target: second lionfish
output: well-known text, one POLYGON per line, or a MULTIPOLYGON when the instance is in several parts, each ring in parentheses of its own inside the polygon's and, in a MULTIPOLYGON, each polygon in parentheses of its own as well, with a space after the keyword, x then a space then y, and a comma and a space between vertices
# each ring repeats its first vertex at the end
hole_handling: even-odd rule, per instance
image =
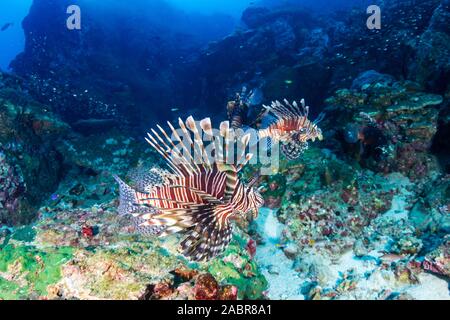
MULTIPOLYGON (((259 130, 258 135, 259 140, 268 139, 269 144, 276 143, 280 143, 282 153, 289 159, 297 159, 308 147, 308 141, 322 140, 323 136, 318 124, 323 118, 325 114, 320 114, 318 118, 314 121, 309 120, 309 108, 302 99, 299 106, 295 101, 292 104, 286 100, 282 103, 278 101, 272 102, 270 106, 263 105, 265 111, 258 116, 257 123, 265 118, 269 123, 266 127, 259 130)), ((245 126, 245 121, 248 110, 248 106, 246 106, 245 99, 238 95, 236 101, 229 101, 227 109, 228 115, 234 128, 240 128, 245 126)))
POLYGON ((195 261, 204 261, 212 258, 223 252, 231 240, 233 226, 231 221, 239 216, 253 211, 255 218, 264 201, 257 190, 252 186, 253 182, 246 185, 239 179, 238 173, 253 155, 245 153, 250 136, 244 136, 238 141, 233 136, 228 121, 220 123, 220 139, 214 137, 210 119, 206 118, 198 123, 204 134, 204 141, 213 141, 206 147, 201 138, 201 132, 193 118, 189 117, 184 123, 180 118, 178 131, 168 122, 172 138, 158 125, 158 131, 152 129, 148 136, 147 141, 165 160, 170 170, 153 169, 143 181, 139 190, 134 189, 115 176, 120 186, 120 199, 119 214, 132 214, 140 230, 161 236, 177 233, 184 233, 185 237, 181 242, 181 250, 184 255, 195 261), (240 145, 234 162, 230 160, 229 145, 235 143, 240 145), (206 149, 212 150, 213 159, 207 154, 206 149), (201 155, 199 160, 194 155, 201 155))
POLYGON ((259 139, 268 138, 273 141, 281 143, 281 149, 284 155, 289 159, 297 159, 308 147, 308 141, 322 140, 323 136, 318 124, 324 117, 323 113, 314 121, 309 120, 309 108, 305 103, 303 98, 299 106, 295 101, 291 104, 288 100, 284 100, 284 104, 278 101, 272 102, 271 106, 263 106, 267 109, 266 114, 271 114, 275 116, 275 120, 266 128, 259 131, 259 139))

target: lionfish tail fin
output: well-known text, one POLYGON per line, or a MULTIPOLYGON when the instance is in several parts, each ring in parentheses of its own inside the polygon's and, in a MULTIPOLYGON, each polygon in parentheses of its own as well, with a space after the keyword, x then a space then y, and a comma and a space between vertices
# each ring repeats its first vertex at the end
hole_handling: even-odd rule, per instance
POLYGON ((119 191, 120 203, 118 208, 118 212, 120 215, 124 215, 129 214, 135 211, 136 203, 137 203, 136 192, 122 180, 116 175, 113 175, 114 178, 119 185, 119 191))

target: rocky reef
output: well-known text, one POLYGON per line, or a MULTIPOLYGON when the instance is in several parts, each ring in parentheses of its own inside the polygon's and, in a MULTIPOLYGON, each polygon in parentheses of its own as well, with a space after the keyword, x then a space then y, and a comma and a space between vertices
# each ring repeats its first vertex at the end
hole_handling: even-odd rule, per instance
POLYGON ((245 233, 237 234, 229 248, 221 258, 202 265, 189 262, 176 252, 177 238, 162 240, 155 238, 146 238, 133 232, 133 224, 126 218, 118 216, 116 211, 117 195, 110 176, 100 175, 80 180, 74 185, 68 181, 60 186, 56 194, 39 211, 40 219, 34 224, 17 229, 12 232, 5 230, 1 233, 0 266, 0 298, 5 299, 235 299, 259 299, 264 297, 263 293, 267 285, 250 253, 246 249, 245 245, 249 238, 245 233))
POLYGON ((68 126, 51 113, 46 106, 40 104, 24 93, 21 87, 21 80, 13 76, 0 73, 0 180, 2 187, 0 194, 0 223, 10 225, 30 222, 34 218, 34 213, 39 207, 41 201, 57 188, 63 169, 62 158, 54 145, 63 138, 67 132, 68 126))
POLYGON ((402 82, 395 82, 388 76, 379 74, 373 70, 364 73, 354 80, 351 90, 341 89, 332 97, 326 100, 325 111, 328 115, 327 125, 330 129, 327 134, 327 145, 338 153, 345 154, 358 161, 361 165, 376 171, 387 173, 399 171, 413 179, 420 179, 437 170, 436 160, 429 152, 438 127, 438 117, 443 101, 443 96, 422 92, 421 87, 416 83, 408 81, 402 82))
POLYGON ((195 52, 212 38, 220 37, 232 31, 234 20, 227 16, 218 14, 211 16, 196 15, 190 16, 174 8, 164 1, 158 0, 150 2, 138 1, 132 6, 121 4, 112 8, 109 4, 95 5, 83 0, 34 0, 29 13, 22 23, 26 40, 25 50, 11 63, 12 70, 26 80, 27 88, 39 102, 44 103, 64 120, 80 132, 84 133, 86 128, 97 132, 119 127, 126 127, 129 132, 145 127, 152 123, 172 116, 171 109, 182 105, 183 99, 189 92, 190 75, 182 67, 192 59, 195 52), (82 9, 83 20, 81 30, 68 30, 66 26, 66 8, 71 5, 79 5, 82 9), (150 106, 156 112, 146 112, 150 106))
POLYGON ((259 242, 259 248, 267 253, 257 257, 264 274, 269 280, 269 297, 277 299, 295 298, 301 299, 448 299, 448 268, 449 264, 448 243, 448 193, 450 185, 447 176, 438 173, 421 185, 398 172, 385 174, 350 166, 329 151, 310 149, 299 163, 284 164, 288 167, 303 167, 284 187, 285 191, 280 197, 281 207, 273 212, 274 218, 257 220, 258 227, 254 236, 259 242), (430 294, 430 285, 434 288, 430 294), (282 285, 289 282, 289 286, 282 285))
MULTIPOLYGON (((100 15, 85 7, 86 25, 78 32, 68 32, 56 17, 69 3, 65 1, 35 0, 28 16, 23 23, 26 37, 25 51, 12 62, 13 70, 25 78, 29 90, 37 100, 48 105, 68 123, 77 127, 77 122, 93 127, 102 124, 107 128, 122 126, 130 130, 148 126, 152 122, 173 117, 170 108, 184 107, 178 112, 202 114, 202 110, 209 108, 215 115, 226 116, 222 106, 225 97, 233 97, 243 86, 259 91, 259 102, 284 97, 291 99, 303 97, 313 106, 322 106, 325 100, 338 89, 350 87, 357 76, 368 69, 389 74, 397 80, 409 79, 419 83, 428 92, 444 95, 449 89, 448 41, 449 3, 443 0, 415 1, 413 10, 407 0, 387 0, 380 3, 383 14, 383 29, 370 31, 366 26, 366 8, 361 7, 336 13, 318 13, 298 5, 267 7, 256 3, 243 13, 240 27, 222 39, 212 42, 202 50, 202 42, 192 40, 192 35, 186 35, 142 14, 140 21, 151 27, 152 33, 142 33, 141 23, 130 21, 123 25, 124 19, 106 24, 100 15), (158 110, 157 115, 150 116, 145 111, 149 105, 158 110), (47 12, 47 25, 41 27, 41 12, 47 12), (127 45, 124 49, 120 44, 124 38, 127 45)), ((228 25, 226 20, 215 17, 215 24, 228 25)), ((164 8, 183 24, 185 19, 164 8)), ((207 21, 198 18, 199 30, 207 21)), ((107 14, 103 7, 101 13, 107 14)))

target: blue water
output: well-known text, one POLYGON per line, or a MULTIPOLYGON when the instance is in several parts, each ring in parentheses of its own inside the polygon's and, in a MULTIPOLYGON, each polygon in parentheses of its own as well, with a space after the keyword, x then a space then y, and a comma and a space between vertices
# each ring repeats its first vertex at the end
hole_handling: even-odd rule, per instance
POLYGON ((250 4, 256 2, 251 0, 211 0, 207 1, 203 0, 168 0, 168 2, 181 9, 187 12, 208 14, 221 13, 229 14, 239 18, 239 17, 243 10, 247 8, 250 4))
POLYGON ((15 24, 6 30, 0 33, 0 69, 7 70, 10 62, 16 55, 22 51, 25 40, 21 26, 21 22, 28 12, 28 11, 33 0, 2 0, 0 3, 0 28, 4 26, 7 23, 13 23, 15 24))
MULTIPOLYGON (((263 0, 259 1, 249 0, 137 0, 130 2, 124 2, 120 0, 104 0, 100 2, 92 0, 78 0, 73 3, 89 6, 95 5, 94 10, 100 12, 111 12, 111 10, 122 13, 126 12, 131 18, 141 16, 153 22, 158 22, 174 29, 194 34, 196 39, 206 43, 224 37, 233 31, 238 24, 242 12, 250 6, 262 5, 270 7, 286 3, 304 6, 318 12, 323 11, 341 9, 351 6, 362 6, 378 1, 360 0, 263 0)), ((9 63, 23 50, 24 38, 21 22, 28 12, 33 0, 1 0, 0 5, 0 27, 11 22, 15 24, 0 34, 0 69, 9 70, 9 63)))

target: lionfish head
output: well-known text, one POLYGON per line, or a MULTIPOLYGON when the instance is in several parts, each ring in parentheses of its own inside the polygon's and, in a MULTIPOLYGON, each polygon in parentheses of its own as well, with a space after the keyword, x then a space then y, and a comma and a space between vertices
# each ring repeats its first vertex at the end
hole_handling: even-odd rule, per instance
POLYGON ((323 120, 324 116, 323 114, 320 114, 318 118, 313 122, 310 122, 309 126, 305 128, 303 128, 298 132, 294 134, 294 139, 298 141, 298 142, 305 143, 309 141, 310 140, 314 142, 317 138, 320 142, 323 138, 322 130, 318 127, 318 123, 323 120))
POLYGON ((324 119, 325 115, 324 113, 321 113, 318 117, 313 123, 313 124, 311 128, 311 140, 314 141, 317 139, 320 141, 324 140, 323 139, 323 136, 322 131, 318 126, 319 123, 324 119))
POLYGON ((314 141, 317 139, 322 142, 323 138, 322 130, 315 124, 311 134, 310 137, 311 140, 314 141))

